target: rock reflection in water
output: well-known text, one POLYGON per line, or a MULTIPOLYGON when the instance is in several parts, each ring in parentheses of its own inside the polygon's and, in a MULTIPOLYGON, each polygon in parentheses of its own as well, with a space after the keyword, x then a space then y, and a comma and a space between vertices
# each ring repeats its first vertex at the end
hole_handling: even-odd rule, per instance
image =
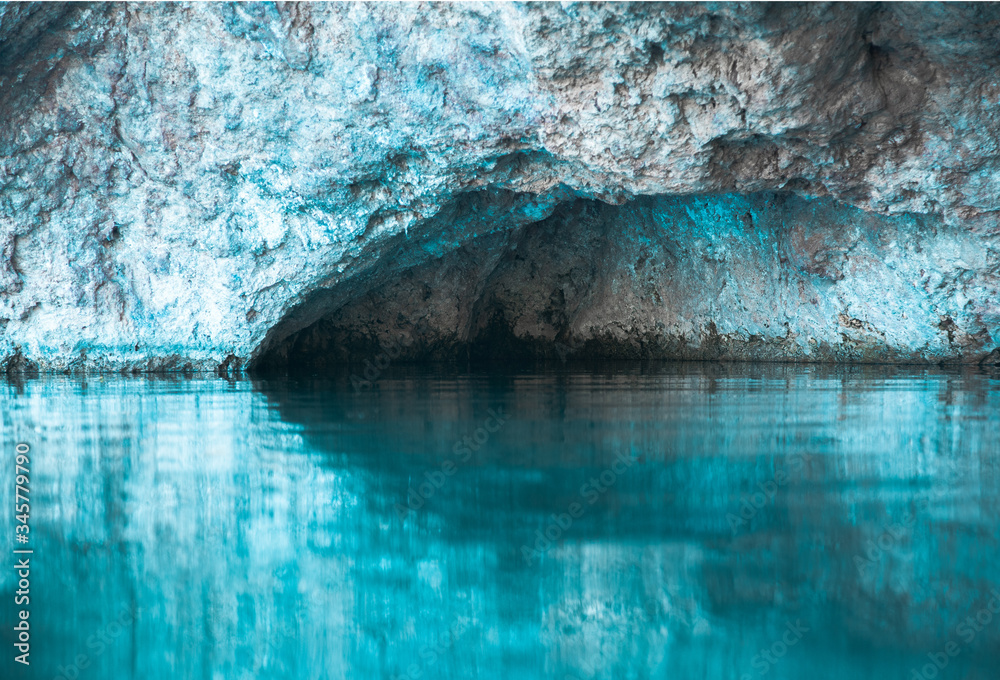
MULTIPOLYGON (((232 382, 213 380, 44 379, 3 386, 3 451, 22 441, 32 445, 32 678, 132 678, 542 678, 911 678, 937 659, 942 677, 991 679, 1000 659, 1000 617, 982 623, 1000 579, 1000 380, 980 373, 704 364, 640 369, 617 366, 580 371, 458 375, 393 367, 368 391, 357 393, 347 379, 232 382)), ((0 574, 0 596, 9 603, 17 586, 12 569, 0 574)), ((13 506, 13 470, 4 466, 0 502, 13 506)), ((11 650, 12 607, 4 607, 3 636, 11 650)))

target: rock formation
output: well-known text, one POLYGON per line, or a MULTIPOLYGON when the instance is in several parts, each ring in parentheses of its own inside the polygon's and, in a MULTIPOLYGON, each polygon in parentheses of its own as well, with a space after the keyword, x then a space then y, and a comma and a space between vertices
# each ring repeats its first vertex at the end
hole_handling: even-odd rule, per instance
POLYGON ((1000 362, 1000 52, 1000 9, 990 4, 260 4, 107 4, 7 4, 0 8, 0 351, 6 369, 236 369, 355 361, 384 350, 413 359, 507 354, 861 361, 1000 362))

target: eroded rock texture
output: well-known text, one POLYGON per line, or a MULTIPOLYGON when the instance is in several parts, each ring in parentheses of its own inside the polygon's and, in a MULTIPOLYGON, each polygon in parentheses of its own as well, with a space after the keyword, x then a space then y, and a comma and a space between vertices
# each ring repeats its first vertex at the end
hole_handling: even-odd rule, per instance
POLYGON ((993 5, 898 4, 468 5, 467 4, 3 5, 0 11, 0 353, 7 368, 163 369, 345 361, 404 336, 406 356, 444 358, 508 352, 783 359, 995 362, 1000 354, 1000 80, 1000 11, 993 5))

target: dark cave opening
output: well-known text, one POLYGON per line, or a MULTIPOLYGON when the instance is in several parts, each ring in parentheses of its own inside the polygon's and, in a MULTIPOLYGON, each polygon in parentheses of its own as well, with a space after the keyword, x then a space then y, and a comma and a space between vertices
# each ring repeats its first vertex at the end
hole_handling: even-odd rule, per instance
POLYGON ((578 361, 592 359, 644 359, 940 363, 987 359, 996 348, 989 328, 1000 320, 968 305, 957 307, 948 284, 988 286, 989 281, 974 281, 960 264, 945 264, 933 255, 964 236, 933 217, 909 214, 884 217, 827 198, 809 199, 790 193, 727 194, 641 197, 617 206, 585 197, 562 200, 538 220, 523 219, 525 200, 521 195, 502 195, 502 211, 485 192, 447 217, 461 223, 472 213, 492 228, 476 230, 430 231, 425 242, 401 242, 400 249, 432 254, 401 268, 402 255, 386 258, 398 267, 387 275, 378 264, 370 275, 331 291, 318 291, 310 305, 327 305, 328 313, 273 343, 253 360, 254 371, 318 370, 363 365, 365 361, 442 362, 578 361), (931 272, 938 282, 935 288, 920 284, 931 272))

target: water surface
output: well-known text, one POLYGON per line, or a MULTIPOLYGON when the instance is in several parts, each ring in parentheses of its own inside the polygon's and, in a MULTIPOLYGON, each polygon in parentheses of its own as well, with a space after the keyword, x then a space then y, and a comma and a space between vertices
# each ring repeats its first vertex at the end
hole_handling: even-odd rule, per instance
MULTIPOLYGON (((1000 575, 1000 380, 989 374, 900 369, 682 364, 479 374, 389 367, 368 391, 356 392, 347 378, 250 381, 203 379, 49 378, 2 384, 2 508, 13 508, 15 444, 31 446, 31 668, 13 667, 14 570, 0 572, 5 677, 152 679, 165 678, 580 678, 831 679, 996 678, 1000 662, 1000 616, 988 610, 1000 575)), ((14 512, 8 510, 2 546, 14 546, 14 512)))

